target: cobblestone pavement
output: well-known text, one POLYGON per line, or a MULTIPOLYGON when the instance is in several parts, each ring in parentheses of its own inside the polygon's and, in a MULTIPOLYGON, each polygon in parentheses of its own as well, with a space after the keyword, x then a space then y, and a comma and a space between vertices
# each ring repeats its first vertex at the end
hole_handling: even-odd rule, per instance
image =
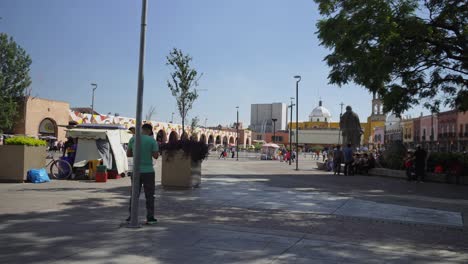
MULTIPOLYGON (((155 226, 144 226, 139 229, 126 229, 122 220, 126 218, 130 180, 126 178, 100 183, 81 181, 55 181, 44 184, 0 184, 0 263, 468 263, 468 229, 466 221, 468 214, 468 186, 428 183, 410 183, 395 179, 360 176, 335 176, 314 170, 315 164, 310 159, 300 160, 300 170, 295 172, 294 167, 277 161, 219 160, 215 158, 203 163, 203 181, 200 188, 191 190, 165 190, 158 186, 156 194, 156 212, 160 223, 155 226)), ((144 201, 142 197, 140 215, 144 216, 144 201)), ((157 178, 160 179, 160 171, 157 163, 157 178)))

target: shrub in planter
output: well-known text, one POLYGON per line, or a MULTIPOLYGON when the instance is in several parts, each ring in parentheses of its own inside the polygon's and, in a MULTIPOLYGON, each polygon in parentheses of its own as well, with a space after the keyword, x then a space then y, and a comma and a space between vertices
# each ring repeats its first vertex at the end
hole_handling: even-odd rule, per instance
POLYGON ((176 151, 182 150, 186 156, 191 158, 195 162, 201 161, 207 158, 208 154, 208 145, 204 143, 193 140, 180 140, 176 141, 167 143, 161 145, 161 151, 165 152, 168 155, 167 158, 171 159, 171 155, 173 156, 176 151))
POLYGON ((19 137, 14 137, 5 139, 4 142, 5 145, 16 145, 35 146, 46 146, 46 141, 33 138, 29 137, 21 136, 17 136, 19 137))
POLYGON ((162 169, 161 182, 164 187, 171 187, 188 188, 197 187, 201 181, 201 163, 208 155, 208 145, 204 143, 191 140, 181 140, 179 141, 171 142, 161 145, 162 154, 162 169))
POLYGON ((456 167, 461 167, 461 171, 459 172, 463 175, 468 175, 468 154, 457 153, 433 152, 429 154, 427 165, 428 171, 434 172, 436 166, 441 166, 443 170, 442 172, 446 174, 450 170, 456 167))
POLYGON ((0 182, 22 182, 26 179, 27 171, 31 169, 38 169, 45 166, 46 158, 46 142, 41 140, 27 137, 12 137, 14 138, 9 138, 4 141, 4 145, 0 146, 0 168, 0 182))
POLYGON ((399 170, 404 169, 404 163, 403 161, 406 155, 407 151, 406 147, 400 142, 393 142, 387 147, 382 156, 382 159, 379 160, 383 167, 385 168, 399 170))

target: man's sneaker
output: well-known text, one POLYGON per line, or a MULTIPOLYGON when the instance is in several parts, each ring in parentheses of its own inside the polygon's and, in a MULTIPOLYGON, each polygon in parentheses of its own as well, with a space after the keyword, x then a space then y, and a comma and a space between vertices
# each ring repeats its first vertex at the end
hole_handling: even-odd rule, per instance
POLYGON ((131 217, 129 216, 126 220, 126 222, 130 222, 131 221, 131 217))
POLYGON ((152 225, 156 224, 158 220, 156 218, 152 217, 153 218, 147 218, 146 224, 151 225, 152 225))

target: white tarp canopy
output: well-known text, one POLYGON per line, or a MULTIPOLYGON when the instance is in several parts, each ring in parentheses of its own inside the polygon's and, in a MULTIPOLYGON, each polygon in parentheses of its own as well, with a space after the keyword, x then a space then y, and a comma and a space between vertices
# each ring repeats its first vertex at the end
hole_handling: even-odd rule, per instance
POLYGON ((100 153, 97 146, 96 141, 100 139, 108 141, 111 149, 113 158, 115 162, 118 173, 125 173, 128 169, 128 161, 125 150, 123 148, 122 143, 128 143, 127 139, 122 137, 123 132, 129 134, 124 130, 87 129, 71 129, 67 131, 67 137, 78 138, 78 144, 75 158, 74 167, 81 167, 86 165, 89 160, 98 160, 103 158, 100 153))
POLYGON ((119 137, 119 141, 121 144, 125 144, 129 142, 130 139, 133 135, 127 130, 117 130, 95 129, 73 128, 75 129, 71 129, 67 130, 67 137, 79 138, 82 139, 107 139, 107 132, 109 131, 113 131, 112 133, 118 132, 119 137))
POLYGON ((263 158, 266 159, 276 159, 276 155, 279 148, 280 148, 277 144, 271 143, 266 144, 262 145, 261 152, 263 158))

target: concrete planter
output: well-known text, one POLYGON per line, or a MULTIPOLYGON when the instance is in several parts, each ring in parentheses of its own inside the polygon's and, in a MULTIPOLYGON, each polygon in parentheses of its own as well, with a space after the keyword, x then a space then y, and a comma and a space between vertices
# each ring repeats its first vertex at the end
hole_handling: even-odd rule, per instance
POLYGON ((0 145, 0 182, 5 182, 20 183, 25 181, 27 176, 27 171, 31 169, 36 169, 43 168, 46 164, 46 157, 47 155, 45 146, 35 146, 13 145, 0 145))
POLYGON ((163 152, 162 159, 162 169, 161 182, 162 186, 167 187, 185 188, 189 188, 198 187, 201 182, 201 161, 195 162, 192 161, 190 156, 186 156, 182 150, 180 150, 175 152, 169 153, 166 151, 163 152))
MULTIPOLYGON (((405 179, 407 178, 406 173, 406 171, 402 170, 395 170, 383 168, 374 168, 369 170, 369 175, 376 176, 391 177, 396 178, 405 179)), ((452 183, 456 183, 456 176, 443 174, 438 174, 426 172, 424 180, 429 182, 452 183)), ((464 176, 460 176, 458 180, 459 184, 463 184, 464 185, 468 184, 468 177, 464 176)))

